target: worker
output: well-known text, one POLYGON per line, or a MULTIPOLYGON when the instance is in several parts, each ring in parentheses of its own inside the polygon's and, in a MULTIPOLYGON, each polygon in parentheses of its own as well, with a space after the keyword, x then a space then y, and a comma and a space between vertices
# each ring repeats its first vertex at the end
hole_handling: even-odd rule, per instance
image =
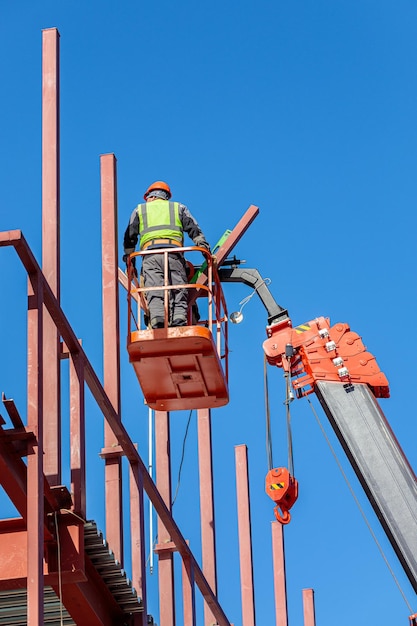
MULTIPOLYGON (((170 200, 172 194, 169 185, 162 181, 156 181, 149 186, 144 195, 145 203, 139 204, 132 212, 129 223, 124 235, 124 253, 123 260, 127 264, 129 256, 134 251, 139 238, 139 250, 157 250, 163 248, 174 248, 183 246, 183 232, 187 233, 195 245, 203 247, 210 252, 210 247, 198 224, 185 205, 170 200)), ((156 287, 164 284, 164 254, 150 254, 143 256, 142 265, 142 274, 145 287, 156 287)), ((169 326, 187 326, 188 298, 187 289, 173 289, 168 291, 170 296, 169 317, 169 326)), ((163 290, 153 290, 146 293, 149 311, 150 327, 155 328, 164 328, 164 295, 163 290)), ((169 284, 174 285, 187 284, 186 262, 182 252, 173 252, 168 255, 169 277, 169 284)), ((135 260, 134 256, 131 260, 135 268, 135 260)))

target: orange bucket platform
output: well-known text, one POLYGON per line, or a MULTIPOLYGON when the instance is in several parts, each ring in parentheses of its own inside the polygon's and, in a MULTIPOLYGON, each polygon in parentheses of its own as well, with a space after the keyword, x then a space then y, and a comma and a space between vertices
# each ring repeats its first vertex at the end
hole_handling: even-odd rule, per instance
POLYGON ((227 404, 229 400, 227 383, 212 334, 208 328, 201 326, 186 326, 184 327, 166 328, 150 330, 137 330, 130 333, 127 348, 129 355, 129 360, 133 365, 147 405, 154 410, 165 411, 218 408, 227 404))

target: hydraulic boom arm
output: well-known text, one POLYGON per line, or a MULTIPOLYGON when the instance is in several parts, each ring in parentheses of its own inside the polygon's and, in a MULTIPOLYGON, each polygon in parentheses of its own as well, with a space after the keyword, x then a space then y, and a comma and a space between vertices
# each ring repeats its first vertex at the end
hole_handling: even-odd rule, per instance
POLYGON ((299 398, 315 392, 363 488, 415 591, 417 592, 417 479, 383 413, 376 398, 389 398, 388 381, 377 365, 375 357, 367 351, 359 335, 351 331, 347 324, 340 323, 330 327, 329 319, 321 317, 294 328, 286 310, 276 303, 267 286, 257 270, 239 268, 240 261, 236 259, 224 262, 219 271, 220 280, 226 282, 242 282, 255 289, 268 313, 267 339, 263 345, 268 362, 287 371, 293 379, 292 384, 299 398))

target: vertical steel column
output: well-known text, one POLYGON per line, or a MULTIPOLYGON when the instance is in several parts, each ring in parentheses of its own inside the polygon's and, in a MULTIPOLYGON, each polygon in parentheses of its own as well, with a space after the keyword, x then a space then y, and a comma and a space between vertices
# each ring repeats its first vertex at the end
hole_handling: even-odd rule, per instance
POLYGON ((273 559, 274 581, 275 604, 276 618, 276 626, 288 626, 288 621, 287 607, 286 586, 285 563, 284 540, 283 525, 279 522, 275 520, 272 524, 272 539, 273 559))
POLYGON ((43 343, 42 284, 40 275, 30 275, 28 281, 28 398, 27 420, 29 432, 34 432, 36 439, 32 448, 28 451, 27 462, 27 577, 28 609, 27 622, 28 626, 38 626, 44 623, 44 612, 43 593, 44 589, 43 574, 44 532, 44 489, 43 458, 43 343))
POLYGON ((238 525, 239 537, 240 568, 241 588, 242 618, 242 626, 255 626, 255 613, 253 577, 250 507, 249 490, 247 449, 246 445, 235 446, 236 479, 237 491, 238 525))
MULTIPOLYGON (((102 246, 102 287, 103 309, 103 350, 104 372, 104 388, 116 412, 120 416, 120 348, 119 325, 118 272, 117 213, 116 159, 112 153, 100 156, 101 186, 102 246)), ((123 531, 121 450, 109 425, 105 421, 104 444, 102 455, 105 460, 106 514, 106 538, 118 561, 123 565, 123 531)))
MULTIPOLYGON (((215 547, 215 529, 213 483, 211 429, 211 413, 209 409, 199 409, 197 412, 198 424, 198 445, 199 467, 200 497, 201 533, 202 549, 202 570, 206 579, 215 595, 217 594, 216 558, 215 547)), ((216 623, 214 617, 206 603, 204 606, 204 624, 209 624, 216 623)))
POLYGON ((80 355, 69 355, 70 361, 69 367, 70 371, 70 456, 71 478, 71 487, 74 511, 84 519, 86 518, 86 488, 85 445, 85 400, 84 377, 84 364, 80 355))
POLYGON ((195 595, 195 589, 194 568, 189 558, 183 559, 182 566, 183 594, 183 620, 184 626, 196 626, 195 595))
MULTIPOLYGON (((158 571, 160 615, 160 626, 175 626, 174 567, 172 549, 163 550, 165 544, 170 544, 172 539, 158 516, 158 571)), ((169 426, 169 412, 155 411, 155 446, 156 486, 167 507, 171 511, 172 496, 171 491, 170 437, 169 426)))
MULTIPOLYGON (((56 28, 42 30, 42 267, 43 273, 58 301, 60 297, 60 244, 59 231, 60 221, 59 148, 59 34, 56 28)), ((61 433, 59 335, 54 323, 45 309, 44 314, 44 373, 45 447, 44 468, 50 484, 58 486, 61 482, 61 433)))
POLYGON ((142 600, 143 610, 138 619, 140 626, 146 626, 147 622, 147 601, 146 578, 146 571, 144 517, 144 498, 143 479, 138 464, 130 463, 130 505, 131 527, 132 574, 132 578, 133 584, 142 600))
POLYGON ((302 589, 303 598, 304 618, 304 626, 315 626, 315 619, 314 596, 314 589, 302 589))

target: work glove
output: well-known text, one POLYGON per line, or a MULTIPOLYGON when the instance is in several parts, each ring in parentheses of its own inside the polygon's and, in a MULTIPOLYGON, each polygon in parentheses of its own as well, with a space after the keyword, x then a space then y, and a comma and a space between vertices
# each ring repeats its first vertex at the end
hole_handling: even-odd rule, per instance
POLYGON ((203 236, 199 236, 194 239, 194 244, 197 246, 205 248, 208 252, 211 252, 209 243, 207 242, 203 236))
MULTIPOLYGON (((132 269, 132 274, 137 277, 138 275, 136 267, 136 257, 131 257, 130 260, 130 265, 132 269)), ((124 254, 122 258, 126 265, 127 271, 129 266, 129 264, 128 266, 129 260, 129 254, 124 254)))

